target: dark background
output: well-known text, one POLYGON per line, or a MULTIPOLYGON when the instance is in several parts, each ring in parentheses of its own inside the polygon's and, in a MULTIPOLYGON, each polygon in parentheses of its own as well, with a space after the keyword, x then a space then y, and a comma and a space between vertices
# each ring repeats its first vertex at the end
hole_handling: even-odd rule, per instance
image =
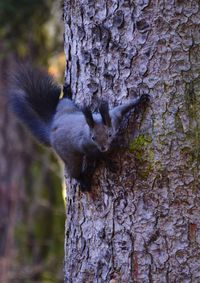
POLYGON ((0 128, 0 282, 4 283, 53 282, 63 282, 63 249, 65 209, 64 204, 64 191, 61 178, 63 170, 57 159, 53 154, 36 143, 10 112, 7 106, 6 88, 8 83, 7 76, 19 61, 28 61, 35 66, 41 66, 53 74, 58 81, 62 84, 65 64, 65 57, 63 51, 62 12, 62 2, 49 0, 0 0, 0 128))

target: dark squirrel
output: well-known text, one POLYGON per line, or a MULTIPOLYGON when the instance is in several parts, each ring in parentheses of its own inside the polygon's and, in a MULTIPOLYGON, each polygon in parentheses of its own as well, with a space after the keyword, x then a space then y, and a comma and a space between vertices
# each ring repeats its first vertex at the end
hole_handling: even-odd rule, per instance
POLYGON ((56 83, 50 75, 39 70, 26 66, 22 66, 13 74, 11 82, 11 87, 9 91, 9 103, 12 110, 21 121, 30 131, 41 144, 52 147, 64 162, 68 173, 69 177, 74 178, 79 182, 82 191, 90 190, 92 175, 95 169, 96 160, 102 155, 110 149, 111 143, 116 136, 121 122, 125 114, 139 104, 148 101, 148 95, 143 95, 139 98, 130 100, 128 103, 118 106, 110 110, 107 102, 102 101, 99 106, 99 113, 92 113, 89 107, 78 108, 72 100, 72 94, 69 86, 64 86, 64 95, 60 99, 61 90, 60 86, 56 83))

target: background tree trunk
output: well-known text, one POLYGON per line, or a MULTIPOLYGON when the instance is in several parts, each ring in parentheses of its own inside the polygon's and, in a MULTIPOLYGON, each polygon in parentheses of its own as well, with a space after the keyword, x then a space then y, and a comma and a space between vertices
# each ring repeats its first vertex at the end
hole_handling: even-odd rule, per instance
POLYGON ((33 139, 23 128, 17 120, 15 116, 9 111, 7 103, 7 87, 8 82, 5 75, 10 73, 13 69, 16 63, 17 55, 11 52, 3 56, 5 57, 0 60, 0 282, 3 283, 41 282, 41 280, 51 280, 55 282, 63 282, 62 264, 63 258, 63 237, 64 215, 64 206, 61 188, 60 168, 52 154, 42 149, 34 143, 33 139))
POLYGON ((62 55, 61 50, 63 50, 62 37, 60 32, 62 23, 60 11, 60 1, 47 0, 35 1, 0 0, 0 7, 0 132, 0 283, 44 282, 44 281, 63 282, 62 262, 63 258, 63 233, 65 217, 63 213, 64 205, 61 184, 61 169, 53 155, 35 144, 33 140, 10 112, 7 106, 8 93, 6 87, 8 83, 6 75, 10 73, 16 66, 16 62, 32 62, 34 66, 38 64, 47 67, 54 75, 59 73, 62 78, 62 55))
POLYGON ((11 270, 12 260, 14 256, 13 245, 14 240, 13 238, 14 228, 16 224, 16 220, 18 219, 18 206, 21 204, 24 197, 24 189, 27 172, 28 156, 33 150, 33 144, 30 138, 25 138, 25 135, 14 117, 9 112, 7 105, 6 91, 1 88, 6 86, 5 73, 11 70, 15 61, 15 56, 10 54, 0 61, 0 85, 1 89, 0 94, 0 165, 0 241, 0 282, 8 283, 9 281, 11 270))
POLYGON ((150 94, 151 102, 147 111, 137 117, 137 124, 134 117, 130 121, 122 144, 124 148, 118 149, 112 157, 119 165, 115 175, 103 166, 96 173, 92 195, 82 194, 73 182, 67 179, 67 214, 65 248, 65 282, 145 282, 200 282, 200 216, 199 170, 200 130, 199 126, 200 86, 200 9, 199 1, 163 1, 109 1, 65 0, 64 10, 65 26, 65 49, 67 60, 66 81, 72 85, 76 101, 81 103, 84 99, 95 105, 98 97, 108 99, 111 105, 120 104, 133 97, 144 92, 150 94))

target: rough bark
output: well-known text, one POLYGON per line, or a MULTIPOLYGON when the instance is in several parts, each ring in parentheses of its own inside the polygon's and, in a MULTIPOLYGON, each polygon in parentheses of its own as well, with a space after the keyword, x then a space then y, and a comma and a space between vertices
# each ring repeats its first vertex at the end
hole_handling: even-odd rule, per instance
POLYGON ((67 198, 65 252, 65 282, 160 282, 200 282, 200 196, 199 189, 200 111, 200 5, 198 0, 190 1, 183 0, 157 1, 113 1, 65 0, 64 10, 65 30, 65 48, 67 60, 66 81, 71 83, 76 101, 80 103, 85 99, 95 105, 98 96, 108 99, 111 105, 120 104, 128 99, 147 91, 151 97, 151 103, 146 112, 139 116, 136 123, 134 118, 130 120, 122 145, 126 147, 116 151, 111 157, 119 164, 115 175, 102 165, 94 177, 93 194, 81 194, 75 183, 66 178, 67 188, 67 198))

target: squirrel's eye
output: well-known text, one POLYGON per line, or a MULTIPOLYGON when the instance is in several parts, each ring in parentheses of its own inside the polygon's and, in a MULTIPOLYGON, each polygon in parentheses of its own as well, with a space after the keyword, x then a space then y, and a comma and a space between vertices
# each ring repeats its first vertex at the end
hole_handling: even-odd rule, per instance
POLYGON ((109 136, 110 139, 112 136, 112 134, 107 135, 109 136))
POLYGON ((93 141, 95 141, 95 137, 93 136, 91 137, 93 141))

